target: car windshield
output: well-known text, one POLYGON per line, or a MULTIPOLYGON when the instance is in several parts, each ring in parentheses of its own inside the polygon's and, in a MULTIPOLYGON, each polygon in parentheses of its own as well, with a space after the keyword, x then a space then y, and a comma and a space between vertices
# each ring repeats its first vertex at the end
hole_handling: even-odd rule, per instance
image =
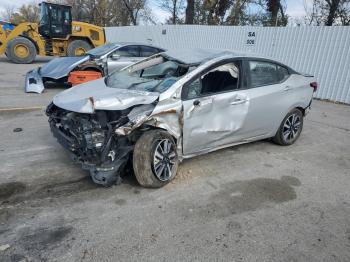
POLYGON ((121 71, 114 72, 106 78, 106 82, 107 86, 114 88, 130 89, 161 93, 165 91, 170 87, 182 76, 188 72, 189 67, 185 65, 179 63, 175 61, 171 61, 161 56, 157 56, 150 59, 147 59, 139 63, 137 63, 121 71))
POLYGON ((89 54, 95 57, 98 57, 103 55, 109 52, 118 47, 119 47, 119 45, 114 43, 109 43, 92 49, 87 52, 87 54, 89 54))

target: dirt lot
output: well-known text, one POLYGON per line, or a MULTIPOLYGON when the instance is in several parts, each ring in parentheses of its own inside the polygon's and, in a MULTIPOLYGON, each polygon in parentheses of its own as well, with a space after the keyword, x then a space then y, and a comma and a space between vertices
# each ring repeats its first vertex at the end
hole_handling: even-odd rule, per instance
POLYGON ((174 182, 161 189, 155 190, 140 188, 131 173, 126 177, 122 185, 106 188, 94 185, 86 172, 72 162, 50 133, 46 117, 42 109, 59 89, 48 90, 42 95, 23 93, 23 74, 31 68, 38 67, 40 63, 29 65, 15 65, 7 62, 4 57, 0 57, 0 160, 0 261, 289 261, 350 261, 350 106, 315 101, 311 113, 307 117, 302 135, 295 145, 288 147, 280 147, 265 141, 234 147, 189 160, 183 163, 174 182), (40 109, 7 111, 3 108, 23 108, 34 107, 40 109), (11 246, 2 252, 1 245, 11 246), (22 132, 12 132, 16 128, 22 128, 22 132))

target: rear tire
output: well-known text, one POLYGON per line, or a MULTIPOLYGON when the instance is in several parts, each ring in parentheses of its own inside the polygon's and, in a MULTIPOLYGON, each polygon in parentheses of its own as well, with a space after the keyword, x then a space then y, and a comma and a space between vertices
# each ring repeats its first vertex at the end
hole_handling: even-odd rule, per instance
POLYGON ((295 108, 286 115, 281 124, 275 136, 272 140, 275 143, 283 146, 287 146, 293 144, 299 137, 302 131, 303 125, 303 114, 300 110, 295 108))
POLYGON ((166 132, 161 130, 153 130, 145 133, 136 142, 133 154, 133 167, 136 179, 141 186, 155 188, 159 188, 167 184, 175 177, 178 166, 178 156, 176 150, 176 144, 172 136, 166 132))
POLYGON ((25 64, 32 63, 34 60, 37 54, 36 48, 34 44, 28 39, 24 37, 16 37, 8 42, 6 50, 6 55, 12 62, 20 64, 25 64))
POLYGON ((71 42, 70 42, 68 46, 67 53, 68 56, 79 56, 84 54, 91 49, 91 47, 89 43, 83 40, 75 40, 71 42))

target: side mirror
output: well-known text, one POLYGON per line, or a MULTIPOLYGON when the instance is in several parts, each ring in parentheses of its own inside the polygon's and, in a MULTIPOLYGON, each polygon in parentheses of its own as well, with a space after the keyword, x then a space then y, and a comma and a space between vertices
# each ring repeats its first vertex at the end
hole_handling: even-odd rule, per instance
POLYGON ((120 57, 120 55, 118 54, 112 54, 111 59, 114 60, 118 60, 120 57))

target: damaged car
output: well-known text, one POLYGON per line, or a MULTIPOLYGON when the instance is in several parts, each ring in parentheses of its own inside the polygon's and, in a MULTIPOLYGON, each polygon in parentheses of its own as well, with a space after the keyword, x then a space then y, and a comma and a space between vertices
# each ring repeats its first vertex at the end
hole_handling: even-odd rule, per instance
POLYGON ((120 175, 128 162, 132 164, 137 181, 144 187, 160 187, 170 182, 176 175, 179 162, 184 159, 227 147, 268 138, 272 138, 275 143, 285 146, 293 144, 302 132, 304 116, 308 113, 317 84, 311 76, 304 75, 283 64, 269 59, 222 50, 189 49, 164 52, 150 57, 100 79, 76 86, 56 95, 46 111, 52 132, 62 146, 66 148, 76 162, 81 163, 83 168, 89 171, 94 182, 105 186, 120 182, 120 175))
POLYGON ((47 84, 61 84, 70 86, 68 79, 71 72, 76 71, 88 71, 99 72, 101 77, 132 64, 145 58, 164 51, 164 49, 146 44, 126 43, 109 43, 90 50, 85 54, 81 56, 55 58, 43 66, 28 72, 25 79, 25 92, 38 93, 42 93, 47 84))

